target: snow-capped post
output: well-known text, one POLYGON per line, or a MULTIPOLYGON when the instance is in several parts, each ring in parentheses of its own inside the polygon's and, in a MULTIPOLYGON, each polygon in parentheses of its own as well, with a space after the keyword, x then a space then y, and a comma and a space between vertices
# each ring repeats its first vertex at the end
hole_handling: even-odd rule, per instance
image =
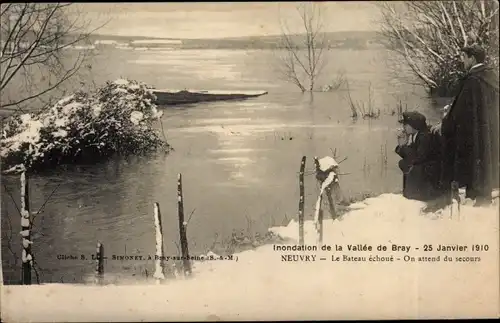
POLYGON ((154 222, 156 234, 156 247, 155 268, 155 272, 153 276, 156 280, 158 285, 161 281, 161 280, 165 279, 164 272, 165 265, 164 264, 164 253, 163 236, 163 232, 161 218, 161 213, 159 203, 155 202, 154 205, 154 222))
POLYGON ((338 178, 337 171, 339 165, 334 158, 327 156, 318 160, 318 157, 314 157, 314 160, 316 172, 316 178, 320 184, 321 189, 316 204, 314 221, 317 233, 317 242, 320 247, 323 240, 323 211, 321 207, 323 195, 326 191, 329 195, 330 211, 334 220, 336 216, 334 204, 331 194, 333 186, 338 183, 338 178))
MULTIPOLYGON (((316 203, 315 214, 315 226, 317 234, 317 242, 318 246, 322 246, 323 234, 322 230, 323 228, 323 214, 321 206, 322 205, 323 189, 321 189, 316 203)), ((321 167, 319 162, 318 157, 314 157, 314 160, 316 172, 316 178, 321 185, 325 179, 324 172, 321 171, 321 167)))
POLYGON ((29 198, 29 188, 28 177, 26 173, 26 169, 24 169, 20 176, 21 188, 21 232, 23 249, 22 252, 22 285, 31 285, 31 274, 33 262, 33 258, 31 252, 31 247, 32 243, 31 238, 31 229, 32 225, 31 220, 29 198))
POLYGON ((191 264, 189 258, 188 244, 187 235, 186 230, 187 232, 187 222, 185 222, 184 217, 183 192, 182 194, 182 176, 179 172, 178 177, 178 181, 177 185, 178 191, 178 208, 179 228, 181 249, 181 253, 183 261, 184 276, 187 276, 191 274, 191 264))
POLYGON ((95 270, 96 278, 96 284, 101 285, 103 281, 104 275, 104 248, 100 241, 97 243, 96 252, 96 272, 95 270))
POLYGON ((306 160, 306 156, 303 156, 301 162, 299 176, 299 189, 300 193, 299 202, 299 212, 298 216, 299 226, 299 244, 302 245, 304 244, 304 202, 305 198, 304 189, 304 176, 306 160))

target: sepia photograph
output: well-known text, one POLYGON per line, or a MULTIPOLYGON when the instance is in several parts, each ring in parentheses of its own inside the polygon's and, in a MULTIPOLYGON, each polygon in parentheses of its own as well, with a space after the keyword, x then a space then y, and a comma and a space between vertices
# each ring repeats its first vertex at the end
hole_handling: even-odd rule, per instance
POLYGON ((497 318, 500 312, 499 115, 499 2, 492 0, 444 1, 190 2, 67 3, 7 2, 0 3, 0 247, 0 320, 4 322, 73 322, 433 319, 497 318))

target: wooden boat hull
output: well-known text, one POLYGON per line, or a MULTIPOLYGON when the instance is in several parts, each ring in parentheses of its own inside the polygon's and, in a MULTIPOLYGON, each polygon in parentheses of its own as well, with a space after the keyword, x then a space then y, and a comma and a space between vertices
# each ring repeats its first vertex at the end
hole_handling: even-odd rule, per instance
POLYGON ((232 100, 241 100, 258 97, 268 93, 265 91, 210 91, 182 90, 178 91, 166 90, 152 90, 158 99, 154 102, 158 105, 170 105, 189 104, 203 102, 223 101, 232 100))

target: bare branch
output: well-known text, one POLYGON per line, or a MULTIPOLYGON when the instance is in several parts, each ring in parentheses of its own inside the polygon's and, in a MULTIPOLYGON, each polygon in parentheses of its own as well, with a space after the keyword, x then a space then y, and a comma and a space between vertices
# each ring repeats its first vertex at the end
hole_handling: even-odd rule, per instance
POLYGON ((33 266, 33 270, 34 270, 37 282, 37 284, 40 284, 41 280, 40 281, 40 277, 37 267, 38 265, 34 260, 33 264, 36 266, 33 266))
POLYGON ((10 191, 7 187, 5 183, 3 183, 4 188, 10 197, 20 216, 21 216, 21 211, 16 202, 10 191))
POLYGON ((16 4, 2 5, 2 27, 1 32, 2 44, 0 60, 0 89, 3 93, 1 100, 2 109, 8 111, 10 107, 17 106, 20 112, 21 107, 35 100, 39 101, 37 108, 44 100, 48 93, 57 89, 65 82, 76 76, 86 60, 87 56, 80 51, 76 57, 69 57, 64 50, 88 40, 89 35, 110 21, 105 22, 100 26, 87 32, 88 26, 83 25, 79 26, 79 22, 82 21, 82 15, 75 15, 70 17, 67 9, 72 5, 67 3, 27 3, 25 4, 16 4), (11 95, 7 88, 24 90, 16 91, 16 95, 11 95), (4 19, 12 20, 12 24, 3 24, 4 19))
POLYGON ((41 91, 29 96, 19 100, 10 102, 1 106, 4 107, 15 106, 35 98, 37 98, 59 87, 63 83, 69 79, 76 74, 83 63, 83 60, 76 59, 74 64, 72 68, 68 69, 62 77, 54 84, 41 91))
POLYGON ((285 48, 293 57, 303 70, 303 71, 309 75, 310 75, 307 68, 298 56, 298 51, 301 49, 293 43, 289 35, 284 34, 282 35, 284 42, 285 40, 285 48))
POLYGON ((467 38, 462 22, 458 13, 458 11, 457 6, 455 1, 453 1, 453 9, 454 7, 456 17, 462 34, 463 39, 463 43, 465 47, 467 44, 467 38))
MULTIPOLYGON (((8 35, 6 41, 5 40, 5 45, 1 52, 2 52, 2 56, 4 56, 6 52, 6 50, 11 46, 7 46, 9 45, 12 38, 23 18, 27 8, 28 4, 25 4, 25 5, 11 30, 8 31, 8 35)), ((8 19, 8 24, 10 25, 11 16, 10 15, 4 19, 8 19)), ((2 15, 3 17, 3 12, 2 15)))
MULTIPOLYGON (((471 42, 477 42, 496 57, 487 58, 496 64, 498 54, 494 48, 498 46, 491 34, 496 35, 498 28, 492 28, 493 17, 489 17, 489 13, 495 11, 496 7, 489 8, 489 2, 477 0, 475 1, 428 1, 386 2, 376 3, 381 12, 381 34, 384 38, 388 48, 394 55, 391 67, 396 73, 401 74, 401 67, 408 68, 415 78, 430 92, 449 93, 453 95, 454 89, 465 72, 460 63, 460 48, 471 42)), ((405 78, 402 74, 399 78, 405 78)))
POLYGON ((443 16, 442 21, 448 23, 450 29, 454 37, 456 37, 456 35, 453 24, 449 15, 446 9, 446 8, 442 2, 439 2, 440 8, 443 16))
POLYGON ((62 184, 58 184, 56 188, 52 191, 46 200, 42 205, 35 215, 33 217, 32 221, 34 221, 35 220, 37 215, 41 213, 43 210, 45 206, 48 202, 52 196, 60 186, 62 184))
POLYGON ((8 12, 11 7, 12 3, 7 3, 7 4, 4 9, 0 11, 0 18, 2 15, 3 17, 5 13, 8 12))
POLYGON ((0 91, 4 89, 5 87, 10 81, 30 56, 35 50, 40 42, 41 38, 47 27, 48 23, 57 10, 55 9, 50 13, 48 18, 43 22, 40 32, 39 32, 37 37, 34 42, 33 42, 29 48, 29 51, 21 61, 22 62, 19 62, 14 70, 6 80, 5 81, 5 77, 7 73, 4 74, 0 80, 0 91))
POLYGON ((299 74, 307 77, 308 82, 307 91, 314 91, 316 78, 321 72, 325 65, 324 48, 327 46, 324 40, 324 36, 321 32, 323 25, 321 11, 318 4, 310 3, 304 4, 302 3, 295 6, 303 29, 303 34, 292 36, 282 21, 282 33, 281 38, 282 46, 286 54, 280 58, 284 79, 298 86, 302 92, 306 92, 306 88, 300 79, 299 74), (299 37, 299 41, 295 40, 299 37))
POLYGON ((188 218, 187 224, 188 223, 189 225, 191 218, 196 210, 196 208, 194 209, 193 210, 190 214, 188 218))
POLYGON ((7 231, 9 234, 6 245, 7 245, 7 248, 12 255, 14 259, 15 264, 17 267, 17 262, 18 260, 17 255, 12 248, 12 241, 13 233, 12 222, 10 216, 7 214, 6 216, 9 229, 8 227, 7 231))
POLYGON ((486 18, 485 6, 484 1, 485 0, 481 0, 479 1, 480 3, 481 12, 480 10, 483 19, 486 18))

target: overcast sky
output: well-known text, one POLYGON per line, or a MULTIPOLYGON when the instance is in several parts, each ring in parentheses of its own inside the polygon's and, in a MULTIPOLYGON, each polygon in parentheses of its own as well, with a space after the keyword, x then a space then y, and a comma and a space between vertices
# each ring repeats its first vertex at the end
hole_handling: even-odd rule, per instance
MULTIPOLYGON (((87 3, 75 4, 79 11, 96 26, 106 20, 110 20, 106 26, 100 29, 97 33, 104 34, 180 38, 208 38, 231 37, 258 35, 271 35, 280 33, 280 17, 286 20, 292 32, 300 31, 297 12, 295 7, 299 2, 248 2, 222 3, 218 2, 206 3, 185 3, 87 3)), ((373 30, 376 26, 375 22, 377 10, 371 2, 338 2, 330 1, 321 3, 326 31, 373 30)))

